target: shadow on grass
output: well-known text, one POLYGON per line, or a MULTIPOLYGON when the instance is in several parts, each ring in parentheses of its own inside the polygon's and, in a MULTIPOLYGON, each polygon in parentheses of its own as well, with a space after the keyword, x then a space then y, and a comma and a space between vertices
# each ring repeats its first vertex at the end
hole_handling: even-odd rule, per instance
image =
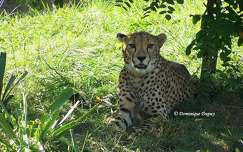
POLYGON ((147 133, 129 138, 131 132, 128 132, 121 134, 114 132, 110 132, 107 128, 102 131, 98 129, 93 135, 93 140, 98 140, 100 144, 110 151, 133 151, 156 152, 166 151, 185 152, 195 152, 196 150, 218 152, 234 152, 237 148, 241 151, 243 151, 243 146, 241 142, 243 135, 243 130, 242 126, 243 122, 242 118, 243 114, 242 104, 242 99, 236 94, 228 92, 224 92, 221 94, 217 95, 213 101, 207 101, 203 100, 196 102, 193 101, 176 108, 184 112, 192 112, 199 113, 203 112, 210 113, 215 113, 215 116, 206 117, 206 116, 193 117, 189 116, 174 116, 172 111, 169 122, 164 123, 160 122, 160 127, 153 132, 147 133), (199 106, 201 101, 204 106, 199 106))

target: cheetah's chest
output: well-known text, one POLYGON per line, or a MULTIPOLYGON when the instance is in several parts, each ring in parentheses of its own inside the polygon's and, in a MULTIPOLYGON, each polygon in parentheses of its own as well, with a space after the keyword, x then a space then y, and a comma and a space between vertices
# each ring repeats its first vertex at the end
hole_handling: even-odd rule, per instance
POLYGON ((137 92, 143 103, 145 112, 148 114, 152 115, 155 114, 166 106, 166 94, 168 93, 169 89, 169 84, 164 75, 160 75, 156 73, 152 74, 150 74, 139 80, 136 84, 137 84, 136 88, 137 92))

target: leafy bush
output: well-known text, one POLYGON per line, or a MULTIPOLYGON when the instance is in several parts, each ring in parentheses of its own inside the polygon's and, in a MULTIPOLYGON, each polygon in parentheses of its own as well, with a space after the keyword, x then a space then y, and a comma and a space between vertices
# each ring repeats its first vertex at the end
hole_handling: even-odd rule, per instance
POLYGON ((49 142, 55 139, 61 139, 64 132, 72 128, 76 125, 80 123, 87 115, 81 116, 78 119, 70 121, 66 123, 66 120, 71 114, 81 101, 79 100, 73 105, 62 119, 60 117, 60 113, 64 104, 69 100, 73 93, 73 89, 69 88, 66 88, 50 107, 49 112, 45 114, 41 117, 33 120, 28 120, 28 103, 26 99, 26 95, 23 93, 22 103, 20 103, 18 108, 22 111, 19 116, 8 107, 13 96, 12 93, 15 87, 24 79, 27 74, 27 71, 21 74, 18 79, 15 75, 11 75, 7 84, 5 87, 3 82, 5 70, 6 62, 6 53, 0 52, 0 114, 0 143, 5 146, 7 150, 21 151, 28 150, 32 150, 45 151, 45 144, 47 141, 49 142))

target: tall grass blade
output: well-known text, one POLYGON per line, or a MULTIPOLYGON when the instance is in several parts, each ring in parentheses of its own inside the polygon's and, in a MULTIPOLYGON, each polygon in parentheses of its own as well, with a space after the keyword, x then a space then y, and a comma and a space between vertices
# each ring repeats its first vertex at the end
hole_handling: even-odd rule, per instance
POLYGON ((61 125, 72 113, 79 104, 81 102, 79 99, 70 109, 60 122, 59 121, 58 125, 61 125))
POLYGON ((6 53, 4 52, 0 52, 0 100, 1 98, 3 86, 3 80, 5 71, 6 61, 6 53))
POLYGON ((81 152, 84 152, 84 150, 86 143, 87 138, 89 134, 88 135, 88 131, 87 130, 85 138, 83 143, 81 152))
POLYGON ((70 85, 73 86, 75 86, 70 82, 69 81, 65 76, 64 76, 56 69, 49 64, 43 57, 42 59, 44 62, 48 67, 50 69, 56 73, 64 82, 65 83, 70 86, 70 85))
POLYGON ((31 147, 29 140, 30 142, 28 135, 27 128, 28 122, 27 118, 28 112, 27 110, 28 106, 27 108, 28 104, 26 98, 26 94, 23 93, 22 96, 23 94, 23 111, 22 116, 23 114, 22 118, 23 116, 22 123, 23 121, 23 125, 24 129, 23 127, 24 131, 23 129, 25 136, 26 134, 26 140, 25 141, 27 145, 28 148, 30 148, 30 145, 31 147))
POLYGON ((63 133, 68 130, 78 125, 79 124, 92 113, 97 110, 97 109, 100 104, 95 105, 93 108, 92 108, 85 114, 77 119, 71 121, 66 123, 53 131, 53 136, 55 137, 59 137, 63 133))
POLYGON ((70 140, 65 137, 63 137, 63 136, 59 138, 59 142, 60 140, 63 144, 64 143, 69 146, 70 144, 71 146, 71 144, 70 140))
POLYGON ((76 147, 79 147, 75 144, 72 131, 70 128, 69 132, 70 130, 70 134, 72 146, 73 148, 71 149, 75 152, 78 152, 78 148, 76 147))
POLYGON ((55 112, 49 115, 51 116, 47 117, 49 119, 46 119, 46 117, 43 119, 41 119, 41 122, 47 122, 42 126, 41 127, 41 132, 40 136, 41 138, 45 138, 48 133, 52 128, 53 125, 56 124, 58 116, 59 116, 59 112, 57 111, 55 112))

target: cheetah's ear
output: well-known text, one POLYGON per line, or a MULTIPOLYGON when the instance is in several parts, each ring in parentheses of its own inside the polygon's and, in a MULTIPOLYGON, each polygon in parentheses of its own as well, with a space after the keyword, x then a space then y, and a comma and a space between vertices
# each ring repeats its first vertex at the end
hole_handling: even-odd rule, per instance
POLYGON ((117 38, 120 42, 124 42, 125 40, 128 36, 124 34, 120 33, 117 33, 117 38))
POLYGON ((160 34, 156 36, 158 41, 159 47, 161 48, 166 40, 166 35, 163 33, 160 34))

